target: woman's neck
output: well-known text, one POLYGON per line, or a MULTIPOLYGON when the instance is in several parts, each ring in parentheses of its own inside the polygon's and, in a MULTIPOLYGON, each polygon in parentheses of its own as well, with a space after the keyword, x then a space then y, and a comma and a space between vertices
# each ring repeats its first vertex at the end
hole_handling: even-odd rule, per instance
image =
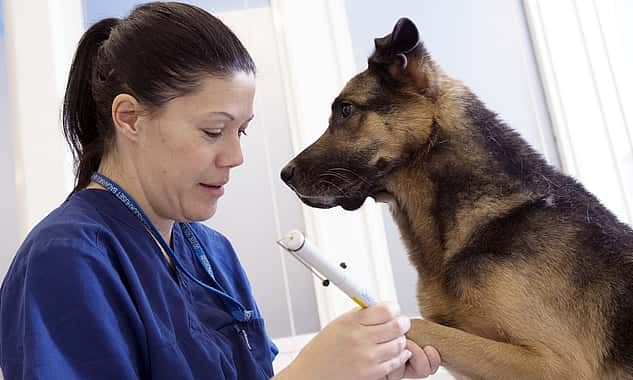
MULTIPOLYGON (((161 235, 167 244, 172 245, 171 239, 174 220, 162 217, 158 213, 151 204, 146 193, 136 175, 128 175, 120 170, 116 170, 110 166, 102 164, 97 171, 115 182, 127 192, 144 212, 161 235)), ((94 182, 91 182, 86 188, 92 188, 105 189, 100 185, 94 182)))

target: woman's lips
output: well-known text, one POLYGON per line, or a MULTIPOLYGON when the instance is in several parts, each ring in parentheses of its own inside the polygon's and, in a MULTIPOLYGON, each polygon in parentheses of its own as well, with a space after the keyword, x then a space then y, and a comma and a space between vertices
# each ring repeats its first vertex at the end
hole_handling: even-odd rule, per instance
POLYGON ((200 183, 201 187, 209 194, 215 197, 219 197, 223 195, 224 193, 224 184, 219 184, 217 185, 200 183))

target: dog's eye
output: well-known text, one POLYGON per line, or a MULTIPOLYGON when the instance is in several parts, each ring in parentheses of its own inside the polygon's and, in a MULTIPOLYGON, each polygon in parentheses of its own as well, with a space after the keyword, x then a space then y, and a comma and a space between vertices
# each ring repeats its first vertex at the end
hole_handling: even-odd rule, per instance
POLYGON ((352 115, 353 109, 353 105, 350 103, 343 103, 341 106, 341 114, 343 118, 347 118, 352 115))

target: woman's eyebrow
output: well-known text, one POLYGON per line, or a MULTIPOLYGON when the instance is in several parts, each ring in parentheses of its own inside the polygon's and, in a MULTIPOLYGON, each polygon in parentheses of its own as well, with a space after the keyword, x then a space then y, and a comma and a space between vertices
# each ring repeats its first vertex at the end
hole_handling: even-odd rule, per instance
MULTIPOLYGON (((227 118, 232 121, 236 120, 235 119, 235 117, 229 113, 228 112, 220 111, 215 111, 207 113, 207 115, 218 115, 223 116, 227 118)), ((256 115, 252 114, 246 121, 246 122, 250 122, 254 117, 256 115)))
POLYGON ((227 112, 221 111, 213 111, 211 112, 205 113, 204 116, 222 116, 229 119, 229 120, 233 121, 235 120, 234 116, 227 112))

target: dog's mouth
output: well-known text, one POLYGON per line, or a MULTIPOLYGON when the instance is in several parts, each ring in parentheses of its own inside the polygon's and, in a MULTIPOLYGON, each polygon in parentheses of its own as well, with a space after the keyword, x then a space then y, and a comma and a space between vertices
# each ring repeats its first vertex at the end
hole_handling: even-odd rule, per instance
POLYGON ((352 195, 310 195, 304 194, 297 190, 293 185, 289 185, 302 202, 311 207, 327 209, 339 206, 348 211, 353 211, 359 209, 365 202, 366 198, 371 197, 377 202, 387 203, 391 204, 395 199, 391 193, 383 189, 379 189, 366 194, 357 191, 352 195))
POLYGON ((324 159, 319 157, 308 160, 300 155, 284 167, 281 173, 281 179, 300 199, 306 205, 317 208, 326 209, 340 206, 344 209, 350 211, 359 209, 364 203, 367 197, 377 198, 374 196, 385 192, 384 177, 389 172, 386 167, 380 169, 366 165, 371 155, 369 153, 361 158, 353 159, 346 164, 337 162, 328 162, 324 159))
POLYGON ((356 210, 360 208, 363 204, 366 198, 364 197, 328 196, 319 196, 307 197, 299 195, 300 198, 303 202, 312 207, 321 208, 325 209, 340 206, 344 209, 350 211, 356 210))
POLYGON ((363 204, 367 196, 357 192, 352 195, 312 195, 304 194, 296 189, 294 185, 288 184, 289 187, 293 190, 303 203, 311 207, 327 209, 339 206, 346 210, 351 211, 359 209, 363 204))

